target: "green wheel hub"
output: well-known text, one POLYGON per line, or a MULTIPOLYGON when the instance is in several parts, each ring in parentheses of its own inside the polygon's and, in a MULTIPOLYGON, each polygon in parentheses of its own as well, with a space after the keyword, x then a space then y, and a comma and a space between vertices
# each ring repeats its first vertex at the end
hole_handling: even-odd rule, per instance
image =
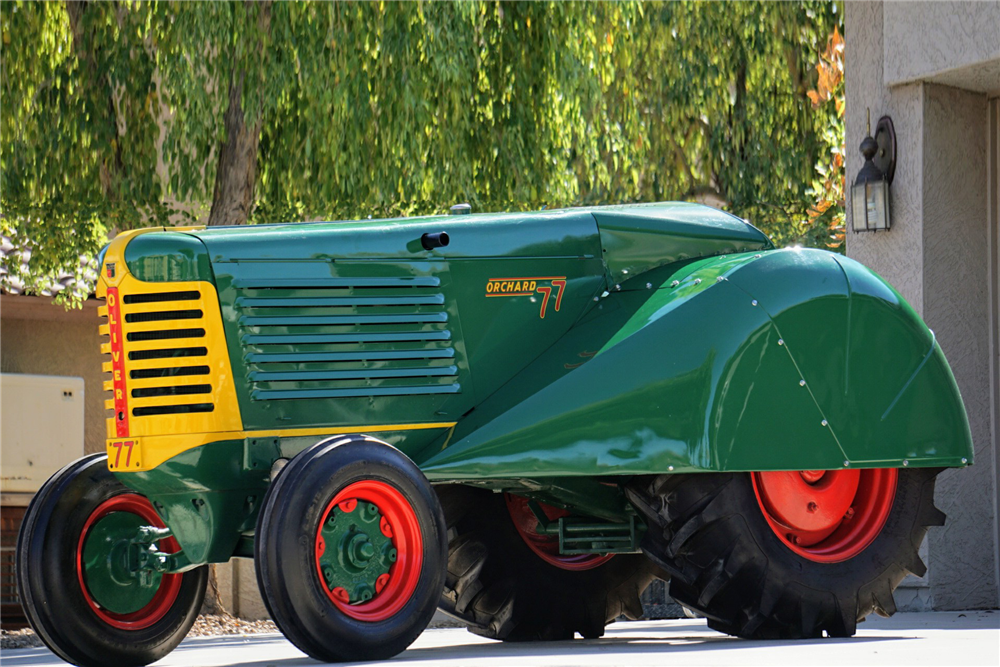
POLYGON ((140 577, 129 568, 129 542, 148 521, 130 512, 115 511, 101 518, 92 525, 85 539, 81 557, 83 576, 88 591, 95 602, 105 609, 116 614, 131 614, 144 608, 153 600, 160 586, 162 573, 151 571, 140 577))
POLYGON ((390 568, 397 558, 397 551, 391 539, 391 530, 376 504, 351 499, 340 503, 331 510, 320 532, 321 540, 317 547, 319 565, 327 587, 350 604, 370 601, 381 589, 388 578, 390 568))

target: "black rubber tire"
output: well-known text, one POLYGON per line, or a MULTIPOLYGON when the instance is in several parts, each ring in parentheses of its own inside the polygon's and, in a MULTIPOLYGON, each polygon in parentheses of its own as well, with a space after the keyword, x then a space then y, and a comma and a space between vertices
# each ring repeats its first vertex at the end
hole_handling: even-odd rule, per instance
POLYGON ((84 667, 129 667, 149 664, 164 657, 182 641, 195 621, 205 595, 208 573, 204 566, 184 573, 178 597, 164 617, 149 627, 138 630, 124 630, 110 625, 95 614, 85 599, 78 580, 75 554, 81 532, 88 518, 101 503, 122 493, 134 493, 121 484, 108 469, 106 454, 95 454, 80 459, 63 468, 45 483, 29 504, 18 536, 16 568, 18 592, 29 623, 48 648, 63 660, 84 667))
POLYGON ((317 443, 294 457, 271 485, 265 497, 257 523, 255 554, 258 585, 270 615, 288 640, 312 658, 328 662, 387 659, 405 650, 431 622, 443 582, 447 549, 445 525, 440 504, 429 482, 411 460, 389 444, 364 436, 341 436, 317 443), (326 594, 314 563, 315 534, 327 506, 337 492, 353 482, 373 479, 390 485, 402 493, 416 514, 423 543, 423 565, 415 590, 402 608, 385 620, 368 622, 351 618, 339 610, 326 594))
POLYGON ((639 596, 661 570, 642 554, 619 554, 596 568, 580 571, 568 571, 549 564, 531 551, 515 528, 502 494, 460 485, 436 486, 444 508, 450 536, 447 576, 440 606, 443 611, 464 622, 473 634, 505 641, 543 641, 572 639, 577 632, 586 639, 603 636, 606 625, 622 615, 634 620, 642 616, 642 607, 639 596))
POLYGON ((944 525, 944 514, 933 506, 934 482, 938 469, 899 470, 896 494, 887 522, 873 542, 860 553, 840 563, 821 563, 803 558, 784 545, 768 525, 756 499, 749 473, 712 473, 662 476, 634 480, 628 489, 629 500, 648 517, 649 528, 642 548, 671 574, 670 594, 676 601, 706 617, 710 628, 732 635, 757 639, 779 639, 853 636, 857 623, 873 612, 886 617, 896 612, 892 592, 908 572, 922 577, 927 569, 916 552, 929 526, 944 525))

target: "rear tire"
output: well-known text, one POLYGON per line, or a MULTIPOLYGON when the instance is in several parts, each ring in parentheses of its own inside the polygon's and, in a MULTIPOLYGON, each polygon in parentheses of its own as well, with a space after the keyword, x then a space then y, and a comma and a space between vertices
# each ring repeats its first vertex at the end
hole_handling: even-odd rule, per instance
MULTIPOLYGON (((103 595, 88 589, 88 569, 80 567, 83 545, 102 518, 114 513, 118 516, 133 514, 132 523, 163 526, 148 500, 124 487, 109 470, 105 454, 95 454, 78 460, 59 471, 42 486, 29 505, 18 537, 16 570, 18 590, 29 623, 45 644, 64 661, 85 667, 128 667, 149 664, 165 656, 182 641, 192 626, 203 601, 208 578, 205 566, 180 574, 162 576, 142 608, 115 613, 108 606, 115 606, 114 585, 104 581, 103 595)), ((178 548, 172 538, 161 541, 160 549, 171 552, 178 548)), ((136 593, 126 585, 118 587, 125 596, 136 593)))
POLYGON ((306 654, 320 661, 346 661, 387 659, 405 650, 430 623, 443 584, 446 553, 445 523, 434 490, 416 465, 398 450, 373 438, 351 435, 321 441, 297 455, 278 475, 267 492, 257 523, 255 554, 258 585, 270 615, 287 638, 306 654))
POLYGON ((628 490, 629 500, 646 515, 650 527, 642 546, 645 552, 671 574, 670 595, 680 603, 707 617, 709 628, 740 637, 770 639, 854 635, 857 623, 873 612, 886 617, 896 612, 892 592, 908 572, 921 577, 927 570, 916 552, 929 526, 943 525, 944 515, 932 505, 936 469, 899 469, 895 494, 884 522, 868 544, 843 551, 836 562, 819 562, 820 555, 794 549, 770 524, 756 493, 751 473, 713 473, 661 476, 633 481, 628 490))
POLYGON ((622 615, 634 620, 642 616, 642 608, 639 596, 660 570, 643 555, 619 554, 588 569, 562 569, 530 548, 516 528, 502 494, 457 485, 437 487, 453 538, 449 544, 448 571, 440 606, 443 611, 465 622, 473 634, 505 641, 566 640, 578 633, 585 638, 601 638, 606 625, 622 615))

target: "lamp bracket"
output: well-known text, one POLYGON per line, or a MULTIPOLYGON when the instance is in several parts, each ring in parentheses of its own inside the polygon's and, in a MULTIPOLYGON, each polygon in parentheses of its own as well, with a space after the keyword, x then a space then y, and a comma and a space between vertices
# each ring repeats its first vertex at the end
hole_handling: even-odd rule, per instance
POLYGON ((877 121, 874 138, 878 148, 873 158, 873 162, 885 176, 886 183, 891 184, 893 180, 896 166, 896 137, 892 121, 889 116, 883 116, 877 121))

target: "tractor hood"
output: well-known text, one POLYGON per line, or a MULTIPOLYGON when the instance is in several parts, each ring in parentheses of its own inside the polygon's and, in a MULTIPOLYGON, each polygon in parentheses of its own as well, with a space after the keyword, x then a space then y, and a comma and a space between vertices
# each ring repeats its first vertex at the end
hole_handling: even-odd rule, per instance
POLYGON ((771 242, 761 231, 739 218, 706 206, 684 203, 670 203, 597 208, 592 210, 600 231, 605 261, 613 283, 623 283, 647 271, 679 261, 709 256, 773 248, 771 242))
MULTIPOLYGON (((205 274, 209 264, 251 261, 337 262, 343 260, 377 260, 404 261, 495 258, 556 258, 603 259, 608 285, 622 284, 628 290, 628 281, 652 269, 683 260, 772 248, 772 244, 762 232, 735 216, 705 206, 685 203, 659 203, 518 213, 435 216, 341 222, 326 222, 187 229, 187 242, 178 234, 144 235, 129 247, 126 258, 133 270, 165 263, 188 263, 192 269, 181 272, 205 274), (422 244, 422 236, 442 232, 448 233, 449 245, 427 249, 422 244), (189 237, 197 237, 204 244, 203 249, 189 237)), ((166 275, 146 278, 164 280, 166 275)))

